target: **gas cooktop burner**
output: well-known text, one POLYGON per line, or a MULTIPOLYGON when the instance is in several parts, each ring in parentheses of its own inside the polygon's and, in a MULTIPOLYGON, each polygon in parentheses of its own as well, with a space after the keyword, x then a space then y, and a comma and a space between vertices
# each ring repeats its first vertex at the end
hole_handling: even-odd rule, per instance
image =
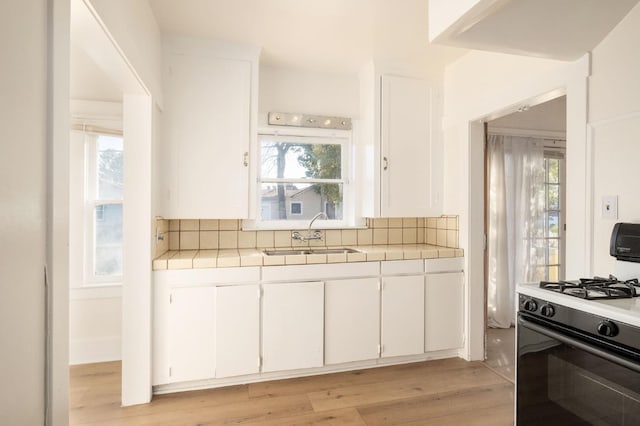
POLYGON ((634 279, 622 281, 610 274, 608 278, 598 277, 588 278, 584 278, 574 281, 561 281, 557 282, 543 281, 540 282, 540 288, 558 292, 590 300, 601 299, 631 298, 640 296, 640 284, 638 279, 634 279))

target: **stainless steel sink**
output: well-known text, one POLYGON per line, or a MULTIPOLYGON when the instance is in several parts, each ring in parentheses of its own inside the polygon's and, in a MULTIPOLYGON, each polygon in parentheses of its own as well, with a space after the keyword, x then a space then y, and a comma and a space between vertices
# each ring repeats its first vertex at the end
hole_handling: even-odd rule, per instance
POLYGON ((319 248, 310 248, 308 249, 284 249, 264 250, 263 253, 268 256, 280 256, 301 255, 324 254, 341 254, 356 253, 360 253, 361 251, 356 249, 350 248, 333 248, 329 249, 319 248))

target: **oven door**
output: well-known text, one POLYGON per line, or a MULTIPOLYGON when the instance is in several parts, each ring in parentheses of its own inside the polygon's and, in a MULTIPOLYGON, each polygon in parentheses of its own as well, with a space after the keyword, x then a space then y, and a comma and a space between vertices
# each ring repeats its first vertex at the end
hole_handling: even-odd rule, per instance
POLYGON ((640 363, 634 353, 630 356, 594 338, 530 316, 525 313, 518 313, 517 349, 516 420, 518 426, 535 425, 640 425, 640 363))

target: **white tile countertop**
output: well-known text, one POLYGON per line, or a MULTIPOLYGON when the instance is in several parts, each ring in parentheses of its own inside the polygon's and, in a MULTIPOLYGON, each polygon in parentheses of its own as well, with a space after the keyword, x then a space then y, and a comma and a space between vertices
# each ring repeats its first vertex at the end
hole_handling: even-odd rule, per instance
POLYGON ((348 246, 359 251, 354 253, 275 255, 265 255, 262 249, 192 250, 169 251, 153 260, 153 270, 207 268, 233 267, 246 266, 261 266, 338 263, 376 261, 463 257, 463 249, 445 247, 423 244, 404 244, 395 245, 348 246))
POLYGON ((517 285, 517 293, 541 299, 550 302, 576 309, 613 320, 640 327, 640 297, 620 299, 598 300, 588 300, 539 288, 539 283, 523 283, 517 285))

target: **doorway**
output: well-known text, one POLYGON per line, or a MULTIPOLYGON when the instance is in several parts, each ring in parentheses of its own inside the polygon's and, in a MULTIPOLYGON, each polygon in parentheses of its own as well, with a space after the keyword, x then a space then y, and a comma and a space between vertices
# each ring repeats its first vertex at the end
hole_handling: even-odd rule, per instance
MULTIPOLYGON (((75 268, 81 284, 70 292, 78 294, 69 308, 70 359, 74 363, 90 363, 122 359, 122 405, 150 402, 151 396, 151 276, 152 240, 150 221, 152 214, 151 164, 154 133, 152 129, 158 109, 152 100, 150 91, 126 57, 118 42, 134 36, 124 31, 117 40, 111 36, 106 23, 87 0, 72 0, 70 4, 70 105, 81 107, 72 114, 72 124, 79 125, 80 141, 88 145, 93 155, 85 155, 85 169, 93 169, 92 186, 95 191, 82 191, 97 196, 73 198, 84 207, 87 226, 80 230, 77 223, 71 223, 71 250, 74 246, 84 260, 75 268), (116 169, 119 181, 103 186, 106 180, 113 180, 116 169), (104 232, 109 223, 118 229, 112 233, 104 232), (90 250, 81 250, 81 246, 89 246, 90 250), (108 220, 111 213, 118 219, 108 220), (114 194, 114 183, 120 189, 114 194), (102 187, 111 189, 103 194, 102 187), (115 130, 110 124, 118 123, 115 130), (86 276, 93 278, 87 283, 86 276)), ((81 169, 71 180, 88 182, 81 169)), ((79 148, 79 160, 84 156, 79 148)))
POLYGON ((522 107, 516 112, 489 121, 485 127, 485 230, 487 237, 487 249, 485 253, 485 291, 486 297, 485 364, 512 382, 515 378, 515 314, 517 309, 516 286, 518 282, 556 281, 565 277, 565 213, 566 95, 531 107, 522 107))

